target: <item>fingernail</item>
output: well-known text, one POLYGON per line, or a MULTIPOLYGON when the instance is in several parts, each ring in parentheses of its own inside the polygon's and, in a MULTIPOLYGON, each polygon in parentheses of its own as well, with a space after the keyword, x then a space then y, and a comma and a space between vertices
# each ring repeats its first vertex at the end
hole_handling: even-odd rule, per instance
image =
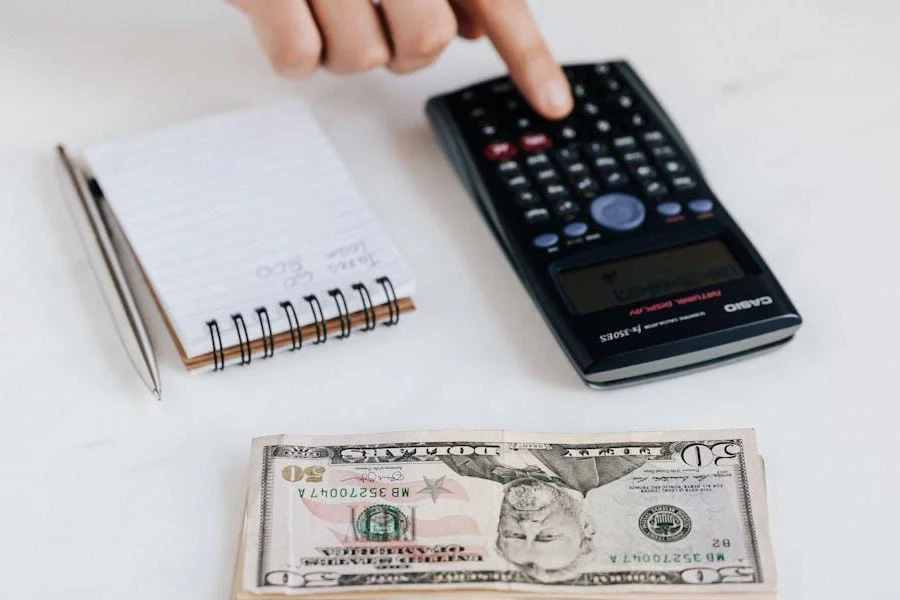
POLYGON ((551 115, 561 117, 567 115, 573 107, 573 101, 570 88, 565 80, 554 78, 544 83, 542 91, 542 97, 543 103, 547 110, 551 115))

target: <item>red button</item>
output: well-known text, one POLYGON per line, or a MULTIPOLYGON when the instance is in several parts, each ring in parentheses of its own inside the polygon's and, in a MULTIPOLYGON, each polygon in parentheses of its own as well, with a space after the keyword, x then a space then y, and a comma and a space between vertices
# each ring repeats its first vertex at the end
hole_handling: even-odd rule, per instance
POLYGON ((511 142, 494 142, 487 146, 484 151, 485 155, 488 159, 493 161, 498 160, 504 160, 512 157, 517 154, 517 148, 511 142))
POLYGON ((530 134, 522 136, 520 143, 524 151, 529 152, 545 150, 551 147, 552 143, 549 137, 544 134, 530 134))

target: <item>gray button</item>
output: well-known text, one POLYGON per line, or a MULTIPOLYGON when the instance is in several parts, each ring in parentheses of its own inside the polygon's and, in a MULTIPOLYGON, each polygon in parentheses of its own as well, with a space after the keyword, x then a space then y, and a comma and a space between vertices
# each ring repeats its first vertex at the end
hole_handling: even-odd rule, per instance
POLYGON ((714 205, 712 200, 708 199, 696 199, 688 202, 688 207, 692 212, 697 213, 704 213, 712 211, 714 205))
POLYGON ((572 238, 579 237, 587 233, 588 229, 588 225, 583 222, 573 222, 568 224, 564 227, 563 232, 566 236, 572 238))
POLYGON ((682 212, 682 207, 680 203, 674 202, 663 202, 657 206, 657 210, 660 214, 664 216, 671 217, 678 215, 682 212))
POLYGON ((545 221, 550 218, 550 214, 548 209, 542 207, 540 208, 533 208, 525 212, 525 219, 529 224, 533 224, 545 221))
POLYGON ((596 222, 602 226, 615 231, 630 231, 637 228, 644 222, 646 215, 646 210, 643 204, 636 198, 630 195, 621 193, 611 193, 599 197, 592 202, 590 209, 591 215, 596 222))
POLYGON ((553 233, 546 233, 537 236, 533 239, 533 243, 536 247, 543 248, 549 248, 554 246, 558 244, 559 238, 557 234, 553 233))

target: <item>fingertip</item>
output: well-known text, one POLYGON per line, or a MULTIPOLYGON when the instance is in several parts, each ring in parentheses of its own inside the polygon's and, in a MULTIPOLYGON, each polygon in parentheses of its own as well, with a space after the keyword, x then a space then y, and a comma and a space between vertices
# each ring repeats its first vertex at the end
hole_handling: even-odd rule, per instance
POLYGON ((569 115, 574 107, 574 100, 572 94, 571 88, 566 79, 561 75, 547 80, 541 85, 535 108, 546 117, 552 119, 561 119, 569 115))
POLYGON ((529 85, 520 85, 523 94, 534 109, 547 119, 558 120, 564 118, 570 114, 574 107, 574 101, 570 87, 565 77, 560 72, 559 76, 549 76, 538 79, 529 85))

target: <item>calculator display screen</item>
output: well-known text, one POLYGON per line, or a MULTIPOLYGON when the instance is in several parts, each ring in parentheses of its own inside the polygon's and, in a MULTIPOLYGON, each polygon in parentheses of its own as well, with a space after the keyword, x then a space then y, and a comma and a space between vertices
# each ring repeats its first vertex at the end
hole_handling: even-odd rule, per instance
POLYGON ((741 278, 746 274, 723 240, 715 239, 627 259, 568 270, 560 273, 559 278, 563 288, 579 314, 585 314, 634 303, 644 302, 665 296, 693 290, 741 278))

